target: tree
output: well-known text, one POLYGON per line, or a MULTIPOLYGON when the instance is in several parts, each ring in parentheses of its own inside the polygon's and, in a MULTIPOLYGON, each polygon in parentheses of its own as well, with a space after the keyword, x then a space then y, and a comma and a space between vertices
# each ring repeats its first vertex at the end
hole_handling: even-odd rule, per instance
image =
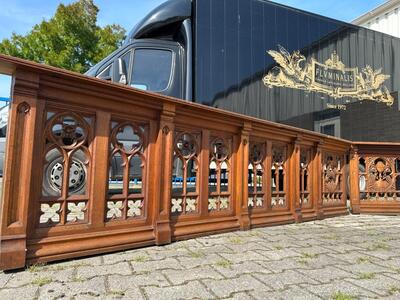
POLYGON ((102 27, 97 25, 97 15, 99 10, 92 0, 80 0, 68 5, 60 4, 57 9, 55 15, 48 21, 44 20, 39 24, 35 25, 29 33, 25 36, 13 33, 10 39, 4 39, 0 44, 0 53, 6 54, 66 69, 83 73, 96 63, 116 49, 121 45, 125 35, 125 30, 120 26, 115 24, 102 27))

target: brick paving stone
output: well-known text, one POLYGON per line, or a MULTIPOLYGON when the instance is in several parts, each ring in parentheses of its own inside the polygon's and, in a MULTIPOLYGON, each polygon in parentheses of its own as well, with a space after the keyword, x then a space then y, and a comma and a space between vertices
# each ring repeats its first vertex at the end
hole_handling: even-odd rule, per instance
POLYGON ((29 285, 33 282, 40 279, 44 279, 54 281, 58 281, 63 282, 71 280, 73 275, 73 269, 59 270, 55 271, 51 271, 47 268, 43 268, 43 270, 35 272, 19 272, 15 273, 5 285, 6 288, 21 287, 19 286, 29 285))
POLYGON ((308 277, 313 279, 318 282, 324 283, 328 283, 335 280, 346 278, 353 278, 357 276, 351 273, 332 266, 326 266, 325 268, 321 269, 312 269, 308 270, 306 269, 298 269, 297 271, 302 274, 307 276, 308 277))
POLYGON ((242 299, 330 299, 337 292, 363 299, 400 299, 400 228, 400 218, 395 216, 351 215, 323 220, 214 235, 178 242, 163 246, 156 246, 54 263, 42 266, 35 266, 22 271, 0 273, 0 299, 56 299, 61 297, 67 299, 242 299))
POLYGON ((353 299, 363 298, 372 299, 377 299, 378 295, 368 290, 359 287, 349 282, 342 280, 338 280, 333 282, 325 284, 309 285, 301 285, 301 287, 322 298, 323 299, 333 299, 333 294, 340 293, 349 297, 353 297, 353 299))
POLYGON ((367 279, 346 279, 346 281, 350 282, 353 284, 382 296, 389 296, 389 290, 394 287, 399 288, 400 288, 400 280, 381 274, 377 274, 373 277, 375 278, 367 279))
POLYGON ((317 284, 318 282, 309 277, 294 270, 287 270, 283 272, 276 274, 254 274, 254 278, 255 277, 264 283, 270 286, 275 290, 283 289, 290 285, 297 285, 303 283, 313 284, 317 284))
MULTIPOLYGON (((234 244, 230 243, 226 245, 226 248, 230 250, 225 252, 226 253, 244 252, 249 251, 260 250, 262 251, 274 249, 270 246, 268 246, 264 243, 251 241, 252 242, 246 243, 248 242, 240 242, 242 243, 234 244)), ((223 253, 223 251, 220 252, 223 253)))
POLYGON ((105 279, 104 277, 96 277, 89 280, 65 283, 53 282, 45 285, 39 288, 40 295, 38 299, 53 299, 62 298, 69 299, 76 296, 76 299, 80 299, 86 295, 88 296, 99 297, 106 294, 105 279))
POLYGON ((357 264, 341 265, 339 265, 338 268, 342 269, 354 274, 359 275, 363 273, 383 273, 388 272, 393 273, 396 271, 389 269, 385 268, 376 264, 368 262, 361 262, 357 264))
POLYGON ((390 259, 384 260, 378 260, 375 262, 374 263, 378 265, 382 266, 386 268, 392 269, 393 268, 398 269, 400 272, 400 257, 395 257, 390 259))
POLYGON ((326 243, 321 246, 322 247, 328 250, 329 250, 330 253, 337 253, 344 254, 348 253, 352 251, 358 251, 363 249, 359 247, 351 244, 339 243, 336 242, 331 244, 326 243))
POLYGON ((280 260, 291 257, 300 257, 301 255, 300 253, 295 251, 291 249, 274 249, 276 250, 272 250, 260 252, 267 260, 280 260))
MULTIPOLYGON (((265 256, 260 254, 256 251, 248 251, 244 252, 240 251, 233 254, 225 253, 221 253, 221 256, 226 259, 232 262, 233 263, 240 263, 246 261, 264 261, 269 260, 269 258, 265 256)), ((262 251, 263 254, 270 251, 262 251)))
POLYGON ((0 292, 0 299, 9 300, 33 299, 35 298, 38 291, 38 287, 33 285, 17 288, 10 288, 1 289, 0 292))
POLYGON ((102 265, 107 264, 115 264, 121 262, 129 262, 139 257, 142 258, 148 258, 149 256, 147 252, 143 249, 137 249, 134 251, 128 251, 117 253, 112 254, 114 255, 106 255, 102 256, 103 260, 103 261, 102 265))
MULTIPOLYGON (((49 267, 54 266, 63 267, 67 267, 86 266, 99 266, 103 265, 103 257, 101 256, 92 256, 94 257, 81 258, 77 259, 73 259, 61 262, 53 263, 52 263, 48 265, 49 267)), ((113 255, 115 254, 110 254, 113 255)))
POLYGON ((304 267, 309 269, 312 268, 318 269, 327 266, 334 266, 346 264, 347 263, 342 260, 337 258, 333 255, 332 254, 326 255, 327 254, 322 254, 315 257, 309 258, 305 255, 299 257, 298 261, 303 264, 304 264, 304 267))
POLYGON ((227 266, 215 265, 213 266, 215 270, 216 270, 226 278, 230 278, 240 276, 241 274, 245 274, 262 273, 269 274, 273 272, 271 271, 261 264, 257 262, 249 261, 244 261, 244 262, 227 266))
POLYGON ((281 273, 286 270, 307 268, 304 264, 300 263, 297 258, 286 258, 288 259, 270 261, 260 262, 258 263, 263 266, 267 269, 274 273, 281 273))
POLYGON ((311 300, 322 299, 317 296, 304 289, 297 286, 292 286, 292 287, 279 291, 268 292, 262 291, 257 291, 257 290, 250 293, 255 299, 263 300, 267 299, 271 300, 275 299, 284 300, 311 300))
POLYGON ((108 285, 109 289, 114 290, 124 290, 130 287, 140 287, 153 285, 154 286, 158 286, 162 287, 170 285, 164 275, 160 272, 153 272, 148 274, 135 274, 132 276, 128 276, 114 275, 108 276, 107 281, 108 279, 108 285))
POLYGON ((254 300, 254 297, 250 296, 248 293, 242 292, 238 292, 240 293, 234 293, 231 297, 225 298, 223 299, 226 300, 254 300))
POLYGON ((170 300, 177 299, 210 299, 214 298, 212 294, 198 281, 193 281, 183 285, 174 286, 168 287, 144 287, 143 289, 148 299, 166 299, 170 300))
POLYGON ((135 300, 146 299, 141 292, 139 288, 128 288, 127 290, 121 291, 112 290, 108 291, 104 299, 109 300, 113 299, 124 300, 135 300))
POLYGON ((229 297, 233 296, 233 293, 242 292, 248 292, 257 290, 262 291, 269 291, 272 289, 267 285, 262 283, 258 280, 250 275, 247 274, 234 278, 219 280, 201 280, 217 297, 222 298, 229 297))
POLYGON ((90 266, 78 267, 77 270, 77 277, 81 277, 87 279, 99 276, 116 274, 123 275, 128 275, 132 274, 132 271, 130 266, 128 262, 121 262, 113 265, 106 265, 94 267, 90 266))
POLYGON ((0 289, 4 287, 6 283, 10 280, 13 275, 12 273, 5 273, 0 271, 0 289))
POLYGON ((190 272, 183 272, 180 270, 163 270, 162 272, 170 281, 173 285, 180 285, 188 281, 198 280, 203 279, 222 279, 223 277, 222 275, 217 272, 209 266, 203 266, 205 267, 201 267, 195 268, 190 270, 190 272))
MULTIPOLYGON (((211 265, 215 264, 223 259, 223 257, 219 255, 214 253, 210 253, 210 254, 206 253, 204 256, 198 257, 179 257, 178 259, 181 266, 186 269, 191 269, 204 266, 205 265, 211 265)), ((169 268, 174 269, 179 269, 172 266, 169 268)), ((222 254, 225 255, 227 254, 222 254)))
POLYGON ((180 263, 177 259, 173 258, 169 258, 164 260, 160 260, 138 261, 132 261, 131 264, 135 272, 150 272, 155 270, 170 269, 175 269, 179 270, 183 269, 182 265, 180 263))

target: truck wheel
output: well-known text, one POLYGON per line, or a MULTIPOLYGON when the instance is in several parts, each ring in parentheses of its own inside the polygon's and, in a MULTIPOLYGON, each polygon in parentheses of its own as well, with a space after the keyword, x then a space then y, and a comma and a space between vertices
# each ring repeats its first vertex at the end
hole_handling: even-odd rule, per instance
MULTIPOLYGON (((44 171, 43 190, 43 194, 46 196, 57 196, 61 193, 64 168, 63 162, 63 158, 58 150, 54 149, 47 154, 46 158, 49 162, 44 171)), ((70 168, 69 181, 69 195, 80 195, 85 194, 86 189, 87 169, 85 163, 86 157, 82 151, 78 151, 73 155, 71 164, 70 168)))

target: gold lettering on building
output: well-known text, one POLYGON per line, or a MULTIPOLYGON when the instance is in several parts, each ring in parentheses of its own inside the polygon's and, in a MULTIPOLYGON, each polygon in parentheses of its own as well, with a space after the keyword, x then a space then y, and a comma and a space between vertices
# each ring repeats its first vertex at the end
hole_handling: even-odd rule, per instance
POLYGON ((279 51, 271 50, 267 51, 274 59, 277 65, 266 74, 263 79, 264 84, 269 88, 276 87, 285 87, 303 90, 310 92, 319 92, 324 93, 336 99, 346 97, 355 98, 361 100, 369 100, 384 103, 389 106, 393 105, 394 99, 387 88, 383 83, 391 77, 382 73, 382 69, 374 70, 368 65, 359 72, 358 68, 347 68, 334 51, 330 58, 323 63, 321 63, 312 58, 308 62, 305 56, 300 53, 300 51, 294 51, 291 55, 283 46, 278 45, 279 51))

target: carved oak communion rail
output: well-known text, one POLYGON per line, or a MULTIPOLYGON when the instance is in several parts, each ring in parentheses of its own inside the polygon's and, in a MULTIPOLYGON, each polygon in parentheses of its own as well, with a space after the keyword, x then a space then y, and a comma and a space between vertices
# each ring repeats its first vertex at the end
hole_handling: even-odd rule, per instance
MULTIPOLYGON (((0 56, 0 72, 13 75, 13 87, 9 121, 3 196, 1 208, 1 246, 0 269, 19 268, 31 263, 51 261, 151 245, 160 245, 201 235, 234 230, 246 230, 253 227, 288 223, 347 214, 346 167, 351 142, 284 125, 273 123, 111 83, 82 75, 6 56, 0 56)), ((366 164, 375 166, 375 175, 385 181, 387 163, 397 177, 396 159, 381 160, 365 158, 366 164)), ((357 190, 351 189, 351 200, 357 205, 357 190)), ((358 184, 358 174, 353 173, 351 180, 358 184)), ((352 147, 352 167, 357 154, 352 147)), ((368 198, 374 194, 368 189, 368 198)), ((360 204, 360 211, 367 207, 360 204)))
POLYGON ((353 166, 352 170, 354 183, 351 187, 354 191, 355 196, 352 200, 353 211, 357 213, 373 213, 396 214, 400 213, 400 143, 365 143, 354 143, 352 154, 353 166))

